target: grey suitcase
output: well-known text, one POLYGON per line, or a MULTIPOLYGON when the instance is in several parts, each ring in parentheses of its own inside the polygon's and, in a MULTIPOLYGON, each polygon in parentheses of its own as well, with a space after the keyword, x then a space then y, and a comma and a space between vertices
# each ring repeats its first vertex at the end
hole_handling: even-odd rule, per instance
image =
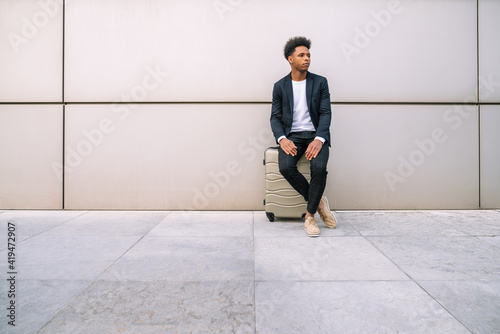
MULTIPOLYGON (((307 209, 307 204, 302 196, 295 190, 289 184, 279 171, 278 162, 278 147, 271 147, 265 150, 263 165, 265 165, 265 198, 264 203, 265 207, 265 211, 269 221, 273 222, 275 217, 292 218, 299 218, 305 216, 307 209)), ((299 171, 305 176, 308 181, 310 180, 310 163, 303 155, 300 159, 297 165, 299 171)))

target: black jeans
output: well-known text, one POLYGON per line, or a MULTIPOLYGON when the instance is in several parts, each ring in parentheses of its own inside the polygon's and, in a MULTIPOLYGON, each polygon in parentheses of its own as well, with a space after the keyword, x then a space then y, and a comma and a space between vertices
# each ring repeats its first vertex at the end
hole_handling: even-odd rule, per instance
POLYGON ((297 162, 305 152, 308 146, 315 138, 315 132, 306 131, 304 132, 298 132, 290 133, 287 138, 293 142, 297 148, 297 155, 293 156, 286 154, 279 146, 279 168, 281 173, 284 177, 297 192, 303 196, 307 203, 307 212, 315 214, 326 186, 327 170, 326 171, 329 155, 329 148, 327 143, 325 143, 315 159, 314 157, 310 162, 311 179, 309 183, 305 177, 297 170, 297 162))

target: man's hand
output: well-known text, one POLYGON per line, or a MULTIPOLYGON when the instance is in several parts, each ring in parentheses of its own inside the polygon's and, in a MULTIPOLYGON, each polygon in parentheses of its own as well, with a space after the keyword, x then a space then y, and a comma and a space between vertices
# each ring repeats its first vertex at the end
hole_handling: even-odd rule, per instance
POLYGON ((294 156, 297 154, 297 148, 293 142, 293 141, 286 139, 288 138, 284 138, 280 140, 279 144, 281 148, 286 154, 294 156))
POLYGON ((320 140, 316 139, 309 144, 307 149, 305 153, 306 159, 311 160, 316 157, 322 148, 323 144, 320 140))

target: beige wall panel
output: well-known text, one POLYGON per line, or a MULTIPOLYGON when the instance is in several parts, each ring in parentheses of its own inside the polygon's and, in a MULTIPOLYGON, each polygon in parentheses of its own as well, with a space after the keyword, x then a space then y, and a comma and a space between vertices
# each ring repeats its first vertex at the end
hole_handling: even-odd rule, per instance
POLYGON ((272 84, 290 71, 282 52, 283 45, 290 36, 305 35, 313 40, 311 71, 326 76, 330 81, 333 101, 463 101, 476 92, 476 2, 472 0, 410 1, 361 0, 303 1, 249 1, 201 0, 197 1, 121 0, 72 0, 67 2, 66 33, 66 100, 74 101, 270 101, 272 84), (311 18, 315 24, 297 23, 297 17, 311 18))
POLYGON ((32 0, 1 0, 0 5, 0 102, 62 102, 62 48, 63 44, 62 21, 62 6, 55 0, 36 1, 32 0))
POLYGON ((239 104, 181 105, 174 104, 160 105, 123 105, 68 105, 66 111, 66 175, 65 180, 66 209, 117 209, 246 210, 263 209, 264 187, 264 169, 262 162, 264 149, 275 144, 269 125, 270 104, 243 105, 239 104))
POLYGON ((500 28, 500 1, 494 0, 479 0, 479 45, 481 85, 480 86, 480 98, 481 102, 500 102, 500 40, 499 36, 500 28))
POLYGON ((52 105, 0 105, 0 209, 62 209, 62 157, 63 115, 62 106, 52 105))
MULTIPOLYGON (((262 152, 266 147, 274 145, 268 123, 269 105, 175 105, 72 105, 67 107, 66 178, 66 208, 71 209, 134 209, 261 210, 264 190, 264 171, 262 165, 262 152)), ((335 106, 332 128, 334 145, 331 152, 328 183, 326 194, 330 197, 332 206, 337 209, 452 209, 477 208, 479 199, 478 128, 476 107, 420 106, 335 106)))
POLYGON ((329 197, 331 205, 338 209, 469 209, 478 208, 479 201, 478 107, 470 107, 391 105, 334 105, 332 123, 333 145, 330 157, 328 183, 326 192, 329 197))
MULTIPOLYGON (((113 101, 118 100, 135 101, 270 101, 273 82, 288 71, 286 61, 281 55, 281 45, 274 48, 277 54, 271 56, 268 49, 273 43, 265 28, 271 22, 259 18, 260 29, 256 27, 256 12, 265 14, 270 8, 263 3, 257 6, 255 2, 227 5, 222 9, 216 6, 220 1, 206 0, 202 1, 116 0, 74 0, 67 3, 66 56, 66 97, 68 101, 113 101), (134 87, 143 84, 144 78, 153 72, 156 76, 149 81, 149 87, 158 86, 141 95, 133 93, 134 87), (273 70, 277 64, 279 69, 273 70)), ((284 43, 285 37, 280 37, 280 44, 284 43)))
POLYGON ((331 36, 330 42, 334 47, 331 53, 331 61, 326 68, 332 82, 331 89, 335 101, 368 102, 461 102, 476 96, 477 55, 476 0, 405 1, 384 1, 347 0, 334 2, 338 5, 330 14, 331 36))
POLYGON ((500 134, 500 105, 485 105, 481 107, 481 206, 484 208, 500 208, 500 156, 499 152, 500 134))

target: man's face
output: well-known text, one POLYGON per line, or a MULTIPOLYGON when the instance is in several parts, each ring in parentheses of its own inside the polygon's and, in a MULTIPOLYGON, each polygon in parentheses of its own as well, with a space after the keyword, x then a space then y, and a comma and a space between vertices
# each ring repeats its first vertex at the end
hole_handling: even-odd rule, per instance
POLYGON ((296 69, 300 72, 304 72, 307 71, 310 65, 310 53, 308 48, 304 46, 298 46, 292 54, 292 55, 288 57, 288 59, 292 67, 296 69))

